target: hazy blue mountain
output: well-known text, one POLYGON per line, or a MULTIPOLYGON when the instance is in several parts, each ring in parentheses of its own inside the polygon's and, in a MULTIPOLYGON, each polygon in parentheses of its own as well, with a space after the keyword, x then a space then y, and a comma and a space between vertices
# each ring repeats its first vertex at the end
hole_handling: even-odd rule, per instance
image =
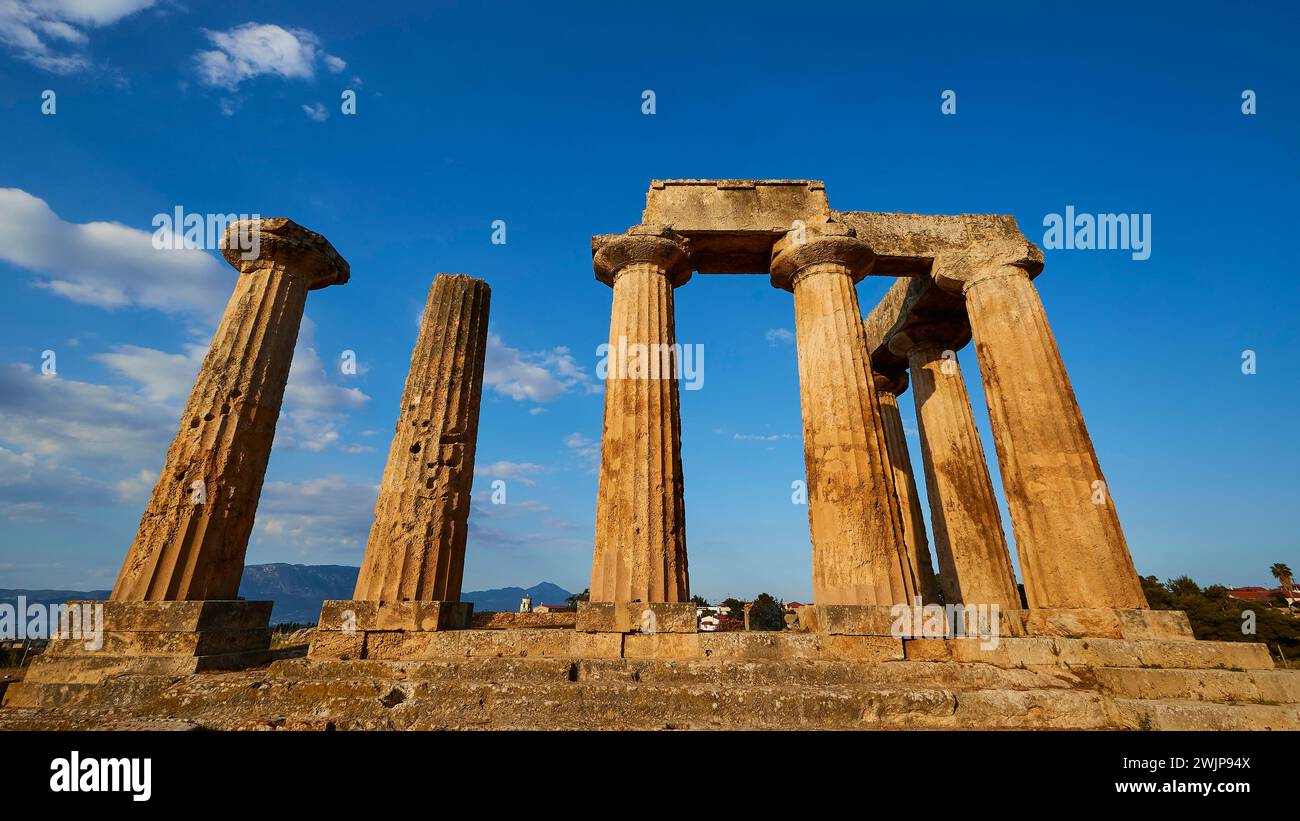
MULTIPOLYGON (((329 599, 350 599, 353 593, 359 568, 351 566, 274 563, 246 566, 238 594, 243 599, 274 601, 271 624, 288 622, 313 623, 318 619, 322 601, 329 599)), ((476 611, 517 611, 524 594, 531 595, 534 604, 564 604, 570 592, 552 583, 543 582, 528 588, 510 587, 462 593, 462 601, 473 602, 476 611)), ((0 604, 16 604, 17 596, 24 595, 28 605, 62 603, 72 599, 107 599, 110 590, 89 591, 0 589, 0 604)))

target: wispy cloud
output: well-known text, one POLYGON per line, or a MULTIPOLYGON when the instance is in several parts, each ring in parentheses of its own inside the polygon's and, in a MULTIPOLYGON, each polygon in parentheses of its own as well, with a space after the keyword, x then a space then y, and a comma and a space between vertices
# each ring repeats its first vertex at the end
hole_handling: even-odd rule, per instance
POLYGON ((85 30, 113 25, 124 18, 155 5, 158 0, 0 0, 0 43, 7 45, 17 57, 47 71, 57 74, 72 74, 91 67, 86 51, 90 41, 85 30))
POLYGON ((73 223, 62 220, 45 201, 19 188, 0 189, 0 260, 39 274, 34 284, 73 301, 109 309, 140 307, 172 312, 185 310, 211 319, 229 297, 237 273, 211 253, 192 249, 159 250, 153 247, 153 232, 107 221, 73 223))
POLYGON ((278 25, 249 22, 224 31, 203 30, 213 48, 197 52, 194 57, 200 81, 206 85, 234 91, 246 80, 267 75, 287 79, 310 80, 314 78, 317 65, 322 62, 330 72, 337 73, 347 67, 344 61, 323 51, 318 36, 304 29, 287 29, 278 25))
POLYGON ((557 347, 547 351, 529 353, 507 346, 497 333, 489 333, 485 364, 484 383, 494 391, 515 400, 545 403, 553 401, 574 388, 590 392, 592 384, 591 376, 578 366, 567 347, 557 347))

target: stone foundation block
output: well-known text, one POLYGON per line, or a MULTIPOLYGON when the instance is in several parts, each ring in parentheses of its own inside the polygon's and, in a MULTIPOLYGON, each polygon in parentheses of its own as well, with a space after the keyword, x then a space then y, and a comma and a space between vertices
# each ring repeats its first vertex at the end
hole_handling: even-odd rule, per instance
POLYGON ((353 600, 328 600, 323 602, 320 619, 308 651, 309 657, 338 660, 380 658, 397 660, 441 657, 447 654, 456 655, 452 642, 437 638, 442 632, 464 630, 469 627, 473 610, 472 602, 408 601, 388 602, 353 600))
POLYGON ((696 605, 692 602, 579 602, 576 629, 583 632, 640 633, 694 633, 698 631, 696 605))
POLYGON ((62 616, 59 630, 26 672, 22 687, 6 692, 4 701, 41 702, 43 689, 95 684, 119 675, 185 676, 207 670, 237 670, 270 662, 270 617, 272 602, 233 600, 200 601, 71 601, 62 616))
POLYGON ((891 636, 897 619, 892 606, 886 605, 807 605, 799 610, 799 624, 801 629, 811 632, 833 635, 891 636))
POLYGON ((1016 637, 1030 636, 1045 637, 1078 638, 1088 637, 1137 640, 1195 640, 1187 615, 1180 611, 1104 608, 1084 609, 1043 608, 1039 609, 1004 611, 1000 613, 1001 635, 1016 637))

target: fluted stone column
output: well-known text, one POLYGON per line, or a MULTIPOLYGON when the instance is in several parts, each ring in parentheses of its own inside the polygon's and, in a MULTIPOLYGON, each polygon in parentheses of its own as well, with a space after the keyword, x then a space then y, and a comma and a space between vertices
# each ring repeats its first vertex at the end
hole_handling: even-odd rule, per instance
POLYGON ((685 602, 689 601, 682 466, 680 456, 680 424, 673 300, 673 290, 687 281, 692 273, 686 241, 668 229, 652 226, 638 226, 601 244, 593 258, 597 278, 613 289, 591 592, 591 602, 685 602))
POLYGON ((375 515, 353 599, 386 602, 419 601, 460 602, 488 327, 490 291, 486 281, 463 275, 438 274, 430 288, 375 509, 375 515))
POLYGON ((880 414, 900 509, 909 565, 923 603, 936 603, 941 599, 931 560, 922 509, 897 398, 909 386, 906 371, 898 369, 885 372, 877 370, 873 373, 880 414))
POLYGON ((1003 256, 990 250, 973 264, 970 258, 942 265, 944 276, 935 275, 940 285, 963 292, 971 324, 1027 598, 1030 608, 1147 608, 1147 604, 1093 446, 1040 299, 1021 260, 1025 253, 1016 247, 1003 256))
POLYGON ((813 592, 816 605, 889 605, 911 601, 917 589, 906 554, 901 513, 866 346, 855 286, 875 262, 873 251, 846 226, 825 223, 790 232, 774 246, 771 267, 771 284, 794 293, 796 331, 810 527, 813 550, 813 592))
POLYGON ((257 219, 259 254, 250 260, 231 238, 250 234, 244 222, 228 227, 223 255, 241 272, 195 383, 161 473, 111 595, 113 601, 236 599, 247 547, 308 291, 349 281, 349 267, 325 238, 283 218, 257 219))
POLYGON ((972 605, 997 605, 1004 610, 1021 608, 1020 600, 990 475, 959 364, 943 330, 931 334, 923 325, 895 334, 890 343, 891 351, 909 360, 936 551, 945 602, 972 605))

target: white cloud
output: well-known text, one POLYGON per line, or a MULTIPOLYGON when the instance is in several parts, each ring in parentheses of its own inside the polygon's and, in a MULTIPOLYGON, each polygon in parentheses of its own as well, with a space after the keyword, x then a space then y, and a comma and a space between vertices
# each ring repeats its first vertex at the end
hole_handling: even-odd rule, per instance
POLYGON ((474 472, 476 476, 481 476, 496 479, 504 479, 515 480, 526 485, 534 485, 535 481, 529 477, 545 471, 543 466, 531 463, 518 463, 506 461, 497 461, 497 462, 485 465, 476 465, 474 472))
POLYGON ((319 37, 305 29, 286 29, 278 25, 249 22, 224 31, 203 30, 214 49, 197 52, 194 57, 200 79, 204 84, 234 91, 246 80, 260 76, 269 75, 290 79, 312 80, 318 63, 322 61, 331 72, 342 71, 346 66, 345 61, 321 51, 319 37))
POLYGON ((155 5, 158 0, 0 0, 0 41, 13 50, 18 57, 42 69, 58 74, 71 74, 89 67, 90 62, 84 51, 89 39, 82 29, 109 26, 132 14, 155 5))
POLYGON ((765 338, 769 343, 774 345, 779 343, 784 344, 791 344, 795 343, 796 339, 795 335, 787 329, 781 328, 768 329, 765 333, 765 338))
POLYGON ((595 469, 600 460, 600 444, 581 434, 574 432, 565 437, 564 444, 590 469, 595 469))
POLYGON ((126 503, 143 503, 148 499, 159 477, 158 471, 142 468, 136 474, 129 476, 114 483, 114 491, 119 501, 126 503))
POLYGON ((496 392, 512 399, 539 402, 553 401, 575 386, 591 391, 591 378, 574 360, 568 348, 560 347, 538 353, 526 353, 506 345, 497 333, 489 333, 485 364, 484 383, 496 392))
POLYGON ((276 437, 276 445, 296 446, 316 452, 341 443, 338 428, 349 412, 362 408, 369 400, 369 396, 355 388, 345 388, 329 380, 324 364, 315 346, 314 322, 304 316, 284 396, 283 409, 276 437))
POLYGON ((323 104, 318 102, 310 105, 304 103, 301 107, 308 118, 314 121, 323 122, 329 117, 328 112, 323 104))
POLYGON ((752 434, 743 434, 737 433, 733 435, 733 439, 744 441, 760 441, 769 442, 794 438, 791 434, 772 434, 768 435, 752 434))
POLYGON ((44 201, 18 188, 0 188, 0 260, 41 275, 34 284, 73 301, 108 309, 139 307, 168 311, 187 311, 213 318, 227 302, 237 273, 211 253, 190 249, 162 250, 153 248, 152 232, 112 222, 69 223, 61 219, 44 201))
POLYGON ((118 373, 140 384, 145 397, 156 402, 171 402, 188 396, 207 350, 206 345, 190 344, 185 346, 187 354, 169 354, 158 350, 131 345, 116 346, 111 353, 98 354, 94 358, 118 373))
MULTIPOLYGON (((345 549, 358 549, 365 544, 373 519, 373 512, 379 485, 359 483, 338 475, 297 482, 265 482, 257 513, 253 541, 260 546, 270 544, 308 548, 324 546, 345 549)), ((361 558, 358 550, 352 550, 356 560, 361 558)), ((297 551, 304 556, 310 552, 306 549, 297 551)))

